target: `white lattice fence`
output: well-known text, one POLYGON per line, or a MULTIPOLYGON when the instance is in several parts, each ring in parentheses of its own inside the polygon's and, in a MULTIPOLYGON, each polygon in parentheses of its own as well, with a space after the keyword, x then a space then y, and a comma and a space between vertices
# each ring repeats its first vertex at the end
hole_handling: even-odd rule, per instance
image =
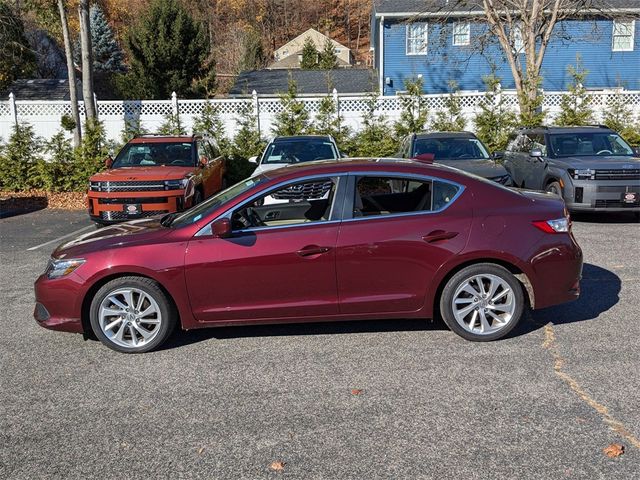
MULTIPOLYGON (((206 100, 179 100, 175 97, 170 100, 115 101, 97 101, 98 114, 105 127, 108 138, 119 139, 126 122, 137 121, 149 132, 157 131, 168 115, 178 112, 183 125, 190 131, 196 118, 200 115, 208 102, 214 106, 225 126, 226 135, 232 136, 237 132, 238 118, 245 108, 258 113, 260 130, 265 137, 270 135, 275 117, 283 108, 279 97, 261 97, 255 96, 206 100)), ((9 101, 0 101, 0 137, 6 141, 16 121, 25 121, 32 124, 38 136, 49 138, 59 130, 62 115, 71 113, 69 102, 61 101, 23 101, 10 97, 9 101)), ((616 95, 623 95, 624 104, 632 108, 636 114, 640 113, 640 91, 598 91, 588 93, 590 104, 595 113, 595 121, 602 121, 602 116, 616 95)), ((338 100, 339 109, 346 125, 353 131, 359 130, 363 116, 367 110, 368 98, 364 96, 345 96, 334 93, 333 97, 338 100)), ((459 92, 458 96, 463 113, 468 121, 468 128, 473 130, 473 119, 484 96, 484 92, 459 92)), ((376 112, 386 117, 389 122, 398 120, 401 110, 401 96, 386 96, 377 98, 376 112)), ((551 123, 559 112, 562 98, 567 92, 544 92, 543 108, 547 114, 547 122, 551 123)), ((447 94, 424 95, 425 103, 431 116, 446 107, 447 94)), ((300 96, 312 119, 317 115, 323 97, 300 96)), ((501 95, 505 106, 517 112, 518 108, 517 94, 513 91, 503 91, 501 95)), ((84 115, 84 105, 80 104, 81 115, 84 115)))

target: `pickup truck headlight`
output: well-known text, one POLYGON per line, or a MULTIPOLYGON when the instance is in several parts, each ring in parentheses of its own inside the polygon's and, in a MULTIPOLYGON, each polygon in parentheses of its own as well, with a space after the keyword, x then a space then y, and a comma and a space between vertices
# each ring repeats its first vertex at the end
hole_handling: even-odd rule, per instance
POLYGON ((165 190, 173 190, 184 189, 187 187, 189 180, 188 178, 182 178, 184 179, 169 180, 165 180, 164 182, 164 186, 165 190))
POLYGON ((590 179, 594 179, 595 177, 595 170, 591 169, 568 169, 568 171, 570 175, 573 179, 579 180, 590 179))
POLYGON ((79 258, 74 259, 54 259, 50 260, 47 266, 45 273, 49 279, 54 279, 63 277, 68 275, 74 271, 83 264, 85 263, 85 259, 79 258))

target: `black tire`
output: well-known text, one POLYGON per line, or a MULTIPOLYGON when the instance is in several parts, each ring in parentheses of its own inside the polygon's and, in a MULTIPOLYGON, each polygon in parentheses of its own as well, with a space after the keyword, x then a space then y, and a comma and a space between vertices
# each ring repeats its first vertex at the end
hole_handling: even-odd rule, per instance
POLYGON ((545 192, 552 193, 556 195, 561 198, 562 198, 562 188, 559 182, 555 181, 551 181, 545 188, 545 192))
POLYGON ((201 190, 197 189, 196 189, 194 193, 192 202, 192 206, 194 206, 202 202, 203 200, 203 195, 201 190))
POLYGON ((177 322, 177 312, 173 304, 157 282, 149 278, 136 276, 127 276, 114 279, 103 285, 93 297, 90 308, 90 324, 95 335, 104 345, 116 351, 124 353, 142 353, 150 351, 158 347, 166 341, 174 329, 177 322), (160 316, 160 323, 152 330, 155 336, 151 340, 139 347, 132 346, 128 347, 120 345, 109 339, 100 326, 99 311, 101 303, 114 292, 128 288, 136 289, 153 298, 159 308, 160 316))
POLYGON ((467 340, 479 342, 493 341, 504 337, 518 324, 522 316, 525 300, 522 285, 514 275, 502 266, 490 263, 481 263, 468 266, 453 275, 446 284, 441 294, 439 307, 442 318, 448 327, 454 332, 467 340), (457 321, 453 311, 454 295, 457 289, 470 279, 478 275, 490 275, 498 277, 508 285, 513 293, 513 299, 515 307, 510 320, 500 329, 492 333, 474 333, 462 327, 457 321))

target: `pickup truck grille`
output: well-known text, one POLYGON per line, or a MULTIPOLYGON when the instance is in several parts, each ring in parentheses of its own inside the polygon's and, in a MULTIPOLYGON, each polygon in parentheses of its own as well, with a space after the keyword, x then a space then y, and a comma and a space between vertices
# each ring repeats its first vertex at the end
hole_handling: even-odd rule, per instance
POLYGON ((595 180, 640 180, 640 169, 597 169, 595 172, 595 180))
POLYGON ((110 192, 121 192, 144 191, 161 191, 165 190, 164 182, 155 180, 157 181, 122 181, 100 182, 100 186, 96 185, 92 185, 96 182, 92 182, 91 190, 95 191, 110 192))
POLYGON ((286 200, 308 200, 321 199, 331 190, 333 183, 332 181, 328 181, 324 182, 307 183, 296 185, 280 190, 272 195, 275 199, 286 200))
POLYGON ((153 204, 157 203, 162 204, 169 202, 167 197, 141 197, 139 198, 98 198, 98 203, 101 204, 153 204))
POLYGON ((139 215, 132 217, 128 215, 124 212, 118 211, 105 211, 101 212, 100 216, 102 220, 126 220, 128 219, 149 217, 164 214, 168 212, 165 210, 158 210, 156 211, 144 211, 139 215))

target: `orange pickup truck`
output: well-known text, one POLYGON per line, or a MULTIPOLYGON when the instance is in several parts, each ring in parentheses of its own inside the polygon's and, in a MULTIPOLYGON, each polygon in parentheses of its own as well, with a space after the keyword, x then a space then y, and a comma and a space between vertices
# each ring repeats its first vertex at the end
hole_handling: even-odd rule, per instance
POLYGON ((91 177, 88 193, 88 210, 91 219, 99 224, 108 224, 180 211, 190 207, 226 187, 225 172, 225 160, 214 141, 200 136, 172 136, 144 135, 132 139, 120 151, 115 159, 107 158, 105 162, 108 169, 91 177))

